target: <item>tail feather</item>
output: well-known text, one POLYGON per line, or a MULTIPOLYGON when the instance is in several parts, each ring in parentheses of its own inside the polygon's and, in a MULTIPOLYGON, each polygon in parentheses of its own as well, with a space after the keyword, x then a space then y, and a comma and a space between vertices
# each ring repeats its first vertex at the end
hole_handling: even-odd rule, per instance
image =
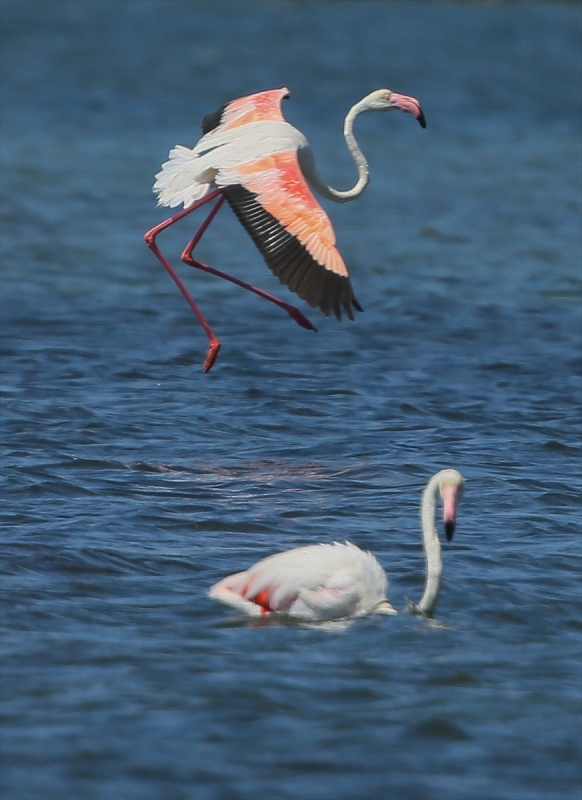
POLYGON ((182 204, 186 209, 197 200, 205 196, 211 188, 212 175, 205 174, 201 169, 198 156, 189 148, 178 145, 169 152, 169 160, 162 165, 161 171, 156 174, 153 191, 157 196, 159 206, 175 207, 182 204))
POLYGON ((242 596, 243 588, 246 582, 246 571, 228 576, 215 584, 209 589, 208 594, 209 597, 230 606, 251 616, 261 616, 261 607, 255 603, 247 599, 242 596))

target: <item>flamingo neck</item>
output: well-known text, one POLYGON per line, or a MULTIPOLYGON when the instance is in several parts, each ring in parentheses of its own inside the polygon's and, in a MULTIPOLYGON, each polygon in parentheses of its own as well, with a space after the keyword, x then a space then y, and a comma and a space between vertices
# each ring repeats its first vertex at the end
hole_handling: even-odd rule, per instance
POLYGON ((417 611, 427 616, 432 616, 435 609, 440 589, 442 572, 441 546, 435 524, 436 505, 439 488, 438 481, 433 478, 428 484, 423 493, 421 508, 422 534, 426 563, 426 575, 424 592, 422 598, 416 607, 417 611))
POLYGON ((305 153, 300 154, 300 163, 307 179, 310 184, 320 195, 329 200, 339 203, 347 202, 356 198, 363 192, 369 181, 369 169, 367 161, 358 144, 353 133, 353 128, 355 120, 359 114, 366 110, 370 110, 363 99, 349 110, 344 122, 344 138, 358 170, 358 179, 356 183, 351 189, 344 191, 338 190, 325 183, 319 176, 310 149, 305 153))

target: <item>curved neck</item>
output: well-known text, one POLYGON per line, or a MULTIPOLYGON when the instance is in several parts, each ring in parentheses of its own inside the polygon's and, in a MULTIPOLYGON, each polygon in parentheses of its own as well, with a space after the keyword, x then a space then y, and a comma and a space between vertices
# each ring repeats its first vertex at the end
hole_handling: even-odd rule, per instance
POLYGON ((353 127, 356 117, 366 109, 364 101, 360 101, 351 108, 346 116, 344 123, 344 135, 347 146, 355 162, 358 172, 358 179, 355 185, 350 189, 345 191, 337 190, 325 183, 319 176, 310 150, 300 155, 300 162, 306 178, 311 186, 321 195, 325 198, 340 203, 347 202, 358 197, 363 192, 369 181, 369 170, 367 161, 358 144, 353 133, 353 127))
POLYGON ((438 481, 433 479, 429 483, 425 489, 422 497, 421 514, 423 543, 426 562, 426 574, 424 594, 416 607, 416 611, 431 617, 435 609, 440 589, 442 570, 441 546, 435 524, 436 503, 438 491, 438 481))

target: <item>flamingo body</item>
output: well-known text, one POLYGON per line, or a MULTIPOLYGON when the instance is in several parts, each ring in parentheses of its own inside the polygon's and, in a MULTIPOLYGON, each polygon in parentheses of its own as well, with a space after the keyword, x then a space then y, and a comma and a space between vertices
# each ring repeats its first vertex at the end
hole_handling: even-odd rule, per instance
MULTIPOLYGON (((209 596, 250 616, 259 617, 276 614, 289 615, 308 622, 319 622, 359 617, 372 613, 397 614, 387 598, 388 579, 381 565, 371 553, 366 552, 349 542, 342 544, 335 542, 331 544, 314 544, 271 555, 259 561, 248 569, 226 577, 211 587, 209 596)), ((458 470, 442 470, 432 477, 423 493, 421 508, 423 540, 427 568, 424 594, 418 605, 409 604, 409 609, 428 617, 434 613, 439 592, 442 572, 441 549, 434 522, 437 495, 443 500, 443 518, 448 541, 453 537, 457 503, 462 493, 464 481, 458 470)))
POLYGON ((322 621, 350 617, 359 617, 373 612, 396 613, 387 601, 388 580, 380 564, 371 553, 363 551, 350 542, 334 544, 315 544, 268 556, 245 571, 229 576, 213 586, 209 593, 211 597, 244 612, 250 616, 262 616, 275 613, 290 615, 309 621, 322 621))

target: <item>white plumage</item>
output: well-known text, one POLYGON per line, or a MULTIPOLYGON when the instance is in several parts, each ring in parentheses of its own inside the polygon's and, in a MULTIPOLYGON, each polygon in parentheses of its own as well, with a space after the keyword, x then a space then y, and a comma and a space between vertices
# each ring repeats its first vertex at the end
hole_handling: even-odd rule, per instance
POLYGON ((386 599, 388 581, 385 572, 373 555, 348 542, 347 543, 315 544, 272 555, 258 562, 247 570, 227 577, 212 587, 209 593, 211 597, 234 607, 252 616, 260 616, 272 612, 287 614, 311 621, 320 621, 348 617, 358 617, 373 612, 396 613, 386 599))

